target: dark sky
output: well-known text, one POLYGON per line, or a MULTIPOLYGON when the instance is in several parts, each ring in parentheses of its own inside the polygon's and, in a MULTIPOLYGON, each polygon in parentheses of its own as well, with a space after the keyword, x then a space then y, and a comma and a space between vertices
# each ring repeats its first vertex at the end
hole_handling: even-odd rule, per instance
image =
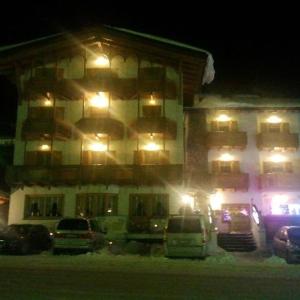
MULTIPOLYGON (((65 1, 51 1, 51 6, 45 1, 28 1, 21 4, 13 2, 7 5, 6 9, 1 11, 0 26, 0 46, 36 38, 64 30, 78 29, 82 26, 94 25, 103 23, 161 36, 185 42, 206 49, 212 53, 215 61, 216 77, 212 84, 204 88, 204 92, 216 92, 226 94, 256 94, 300 97, 300 45, 297 40, 299 34, 293 32, 281 15, 277 22, 270 22, 266 15, 259 16, 225 12, 222 15, 222 7, 211 9, 204 6, 200 2, 196 5, 181 3, 169 2, 163 9, 162 2, 135 2, 130 7, 127 5, 121 6, 117 1, 109 7, 101 2, 83 1, 78 3, 65 1), (138 13, 129 12, 133 8, 138 9, 138 13)), ((6 116, 0 124, 6 123, 8 128, 14 123, 15 99, 15 92, 11 85, 5 80, 0 78, 0 87, 4 96, 12 104, 3 108, 6 116)))

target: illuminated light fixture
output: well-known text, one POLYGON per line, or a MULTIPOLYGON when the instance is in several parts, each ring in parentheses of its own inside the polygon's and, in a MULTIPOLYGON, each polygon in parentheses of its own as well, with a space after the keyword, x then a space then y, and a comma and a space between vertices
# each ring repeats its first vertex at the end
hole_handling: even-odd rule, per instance
POLYGON ((285 162, 287 160, 286 157, 280 154, 276 154, 272 156, 271 155, 270 160, 271 162, 278 163, 285 162))
POLYGON ((216 121, 224 122, 229 121, 232 119, 227 115, 225 114, 223 114, 219 115, 216 119, 216 121))
POLYGON ((89 145, 89 149, 92 151, 99 152, 103 152, 107 151, 107 145, 102 143, 93 143, 89 145))
POLYGON ((88 101, 90 101, 90 105, 94 107, 103 108, 107 108, 109 103, 108 98, 108 96, 106 92, 99 92, 88 101))
POLYGON ((223 154, 219 157, 220 162, 221 161, 233 161, 234 159, 234 158, 231 154, 227 153, 225 153, 223 154))
POLYGON ((221 210, 221 206, 223 202, 224 201, 223 196, 221 192, 217 192, 217 193, 210 195, 209 199, 212 210, 221 210))
POLYGON ((267 117, 267 122, 269 123, 278 124, 276 123, 281 123, 282 121, 282 119, 275 115, 270 116, 268 119, 267 117))
POLYGON ((156 101, 153 95, 154 94, 151 94, 149 102, 150 105, 156 105, 156 101))
POLYGON ((184 205, 189 206, 192 208, 194 207, 194 197, 190 196, 192 195, 185 194, 181 196, 181 199, 184 205))
POLYGON ((43 151, 49 151, 50 150, 50 146, 46 144, 44 144, 40 146, 40 150, 43 151))
POLYGON ((150 133, 150 139, 153 140, 154 136, 154 134, 152 133, 150 133))
POLYGON ((145 150, 150 151, 158 151, 160 149, 159 145, 153 142, 151 142, 147 144, 144 148, 145 150))
POLYGON ((100 67, 108 67, 110 66, 110 62, 108 56, 103 54, 103 55, 98 56, 95 61, 95 65, 99 66, 100 67))
POLYGON ((103 133, 96 133, 97 138, 106 138, 107 136, 107 134, 103 133))
POLYGON ((154 224, 154 227, 157 228, 158 226, 158 224, 154 224))
POLYGON ((107 212, 108 213, 112 213, 112 209, 108 209, 107 212))
POLYGON ((44 105, 49 107, 50 106, 54 105, 53 104, 51 100, 47 99, 45 100, 44 101, 44 105))

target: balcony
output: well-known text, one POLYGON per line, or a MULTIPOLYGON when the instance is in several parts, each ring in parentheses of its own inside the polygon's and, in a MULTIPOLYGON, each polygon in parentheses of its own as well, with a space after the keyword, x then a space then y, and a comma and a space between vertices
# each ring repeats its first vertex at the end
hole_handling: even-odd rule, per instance
POLYGON ((12 186, 35 185, 46 186, 55 185, 64 186, 69 185, 92 184, 103 184, 107 185, 111 184, 126 185, 154 185, 177 184, 181 184, 183 169, 182 165, 154 166, 117 165, 106 166, 102 165, 86 166, 72 165, 70 166, 67 165, 63 166, 42 167, 26 166, 18 166, 10 167, 6 174, 6 182, 12 186))
POLYGON ((272 174, 264 174, 260 175, 259 180, 259 184, 261 189, 264 190, 268 190, 272 191, 281 190, 279 191, 286 190, 299 190, 300 184, 300 178, 298 174, 288 173, 274 173, 272 174))
POLYGON ((132 138, 136 138, 138 133, 139 134, 154 133, 158 133, 163 134, 166 139, 176 139, 177 131, 177 126, 176 122, 168 119, 164 117, 157 117, 155 118, 140 118, 133 123, 129 131, 129 136, 132 138))
POLYGON ((103 117, 101 118, 83 118, 76 123, 76 127, 82 132, 86 134, 94 134, 101 133, 109 135, 113 140, 123 139, 124 133, 124 127, 123 123, 117 120, 113 119, 109 117, 103 117))
POLYGON ((227 174, 222 173, 218 174, 212 174, 211 177, 212 183, 212 187, 220 189, 225 189, 244 190, 248 190, 249 184, 249 175, 245 173, 229 173, 227 174))
POLYGON ((298 134, 293 133, 283 132, 274 133, 264 132, 266 133, 261 133, 257 135, 257 147, 260 149, 273 149, 277 147, 288 149, 287 148, 297 149, 299 145, 298 138, 298 134))
POLYGON ((24 121, 22 129, 22 140, 30 140, 49 139, 66 140, 72 138, 72 130, 71 126, 67 124, 60 120, 50 119, 28 119, 24 121))
POLYGON ((246 132, 209 132, 207 136, 207 146, 210 148, 221 148, 223 147, 238 148, 242 149, 246 147, 247 143, 247 136, 246 132))

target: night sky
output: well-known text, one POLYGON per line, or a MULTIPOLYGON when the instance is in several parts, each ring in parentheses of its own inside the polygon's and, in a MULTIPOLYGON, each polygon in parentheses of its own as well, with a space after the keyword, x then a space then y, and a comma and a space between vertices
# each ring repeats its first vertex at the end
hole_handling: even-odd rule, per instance
MULTIPOLYGON (((202 6, 177 5, 173 1, 164 8, 154 2, 138 2, 130 7, 122 7, 116 2, 114 8, 105 6, 102 2, 97 4, 87 1, 79 3, 62 1, 64 4, 54 1, 47 5, 44 1, 39 1, 34 4, 24 3, 20 5, 8 4, 7 9, 2 11, 2 15, 0 19, 0 46, 25 41, 65 30, 76 30, 84 26, 103 24, 122 27, 181 41, 203 48, 211 52, 215 61, 216 76, 214 82, 202 90, 206 93, 239 94, 258 94, 263 96, 300 97, 300 44, 297 40, 298 34, 294 34, 285 22, 270 23, 268 18, 263 14, 263 22, 265 26, 261 26, 262 17, 258 20, 257 16, 238 14, 223 14, 222 18, 214 11, 202 6), (139 13, 129 12, 134 7, 139 9, 139 13)), ((0 87, 3 95, 2 104, 5 100, 2 111, 3 116, 0 122, 0 135, 9 134, 14 134, 14 128, 16 104, 16 93, 14 87, 4 78, 0 76, 0 87)))

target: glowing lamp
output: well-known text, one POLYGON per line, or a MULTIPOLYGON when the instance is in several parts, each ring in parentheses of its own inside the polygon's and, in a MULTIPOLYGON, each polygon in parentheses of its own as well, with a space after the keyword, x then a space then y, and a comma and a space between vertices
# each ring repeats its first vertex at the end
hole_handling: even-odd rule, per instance
POLYGON ((284 162, 286 161, 286 157, 280 154, 276 154, 272 156, 271 155, 270 160, 271 162, 278 163, 284 162))
POLYGON ((227 115, 225 114, 223 114, 219 115, 216 119, 216 121, 224 122, 229 121, 232 119, 227 115))
POLYGON ((281 123, 282 121, 282 119, 275 115, 270 116, 268 119, 267 117, 267 122, 270 123, 276 124, 277 123, 281 123))
POLYGON ((149 143, 144 147, 145 150, 152 151, 158 151, 160 149, 159 145, 153 142, 149 143))
POLYGON ((48 106, 48 107, 53 105, 52 101, 48 99, 44 100, 44 106, 48 106))
POLYGON ((107 145, 102 143, 92 143, 91 145, 90 143, 89 149, 92 151, 100 152, 104 152, 107 151, 107 145))
POLYGON ((49 151, 50 150, 50 146, 46 144, 44 144, 40 146, 40 150, 43 151, 49 151))
POLYGON ((107 93, 103 92, 99 92, 88 101, 90 101, 90 105, 94 107, 101 108, 107 108, 109 103, 107 93))
POLYGON ((150 96, 149 104, 152 105, 156 105, 156 101, 153 95, 150 96))
POLYGON ((97 57, 95 61, 95 65, 99 66, 100 67, 109 67, 110 63, 109 58, 105 55, 101 55, 97 57))
POLYGON ((194 206, 194 197, 190 196, 192 195, 185 194, 181 196, 182 201, 184 205, 189 206, 193 208, 194 206))
POLYGON ((225 153, 221 155, 219 159, 221 161, 233 161, 234 159, 234 158, 231 154, 227 153, 225 153))

